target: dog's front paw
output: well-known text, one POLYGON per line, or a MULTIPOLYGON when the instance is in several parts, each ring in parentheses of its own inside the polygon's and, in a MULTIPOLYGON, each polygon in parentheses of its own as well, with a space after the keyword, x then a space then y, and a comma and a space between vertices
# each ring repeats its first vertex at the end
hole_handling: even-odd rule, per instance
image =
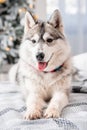
POLYGON ((37 109, 33 110, 27 110, 24 117, 27 121, 28 120, 31 119, 29 120, 37 119, 41 118, 42 114, 43 113, 39 110, 35 110, 37 109))
POLYGON ((44 114, 44 117, 47 118, 56 118, 60 117, 60 113, 59 113, 58 109, 54 108, 47 108, 47 109, 44 114))

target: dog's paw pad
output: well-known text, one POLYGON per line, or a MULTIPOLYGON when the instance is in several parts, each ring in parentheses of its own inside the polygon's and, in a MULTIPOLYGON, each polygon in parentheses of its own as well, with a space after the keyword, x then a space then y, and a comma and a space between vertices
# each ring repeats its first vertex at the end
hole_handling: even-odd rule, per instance
POLYGON ((56 118, 60 117, 60 114, 57 109, 53 108, 50 108, 49 110, 49 108, 45 111, 44 116, 46 118, 56 118))
POLYGON ((24 114, 24 119, 28 120, 31 119, 29 120, 37 119, 41 118, 42 114, 41 111, 35 110, 31 110, 33 111, 26 111, 25 116, 24 114))

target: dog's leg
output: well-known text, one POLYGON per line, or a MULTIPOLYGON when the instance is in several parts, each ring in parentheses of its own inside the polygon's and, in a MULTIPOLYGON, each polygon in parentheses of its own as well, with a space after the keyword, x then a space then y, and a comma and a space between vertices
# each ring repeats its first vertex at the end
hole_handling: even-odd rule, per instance
POLYGON ((66 93, 62 92, 56 92, 53 96, 49 104, 47 109, 46 110, 44 114, 44 117, 48 118, 52 117, 56 118, 54 117, 60 117, 61 112, 63 108, 67 105, 68 101, 68 97, 66 93))
POLYGON ((28 97, 26 102, 27 108, 25 115, 25 119, 36 119, 41 117, 42 115, 42 109, 44 105, 44 100, 42 99, 41 98, 38 94, 34 93, 31 93, 28 97))

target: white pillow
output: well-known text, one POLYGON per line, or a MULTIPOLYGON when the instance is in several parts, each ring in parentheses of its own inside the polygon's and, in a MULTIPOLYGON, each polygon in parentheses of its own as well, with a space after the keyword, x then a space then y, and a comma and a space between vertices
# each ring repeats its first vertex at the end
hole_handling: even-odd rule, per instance
POLYGON ((76 73, 73 74, 72 86, 73 92, 83 92, 87 93, 87 53, 84 53, 73 57, 73 64, 77 69, 76 73))
POLYGON ((73 57, 73 65, 80 70, 87 71, 87 53, 84 53, 73 57))

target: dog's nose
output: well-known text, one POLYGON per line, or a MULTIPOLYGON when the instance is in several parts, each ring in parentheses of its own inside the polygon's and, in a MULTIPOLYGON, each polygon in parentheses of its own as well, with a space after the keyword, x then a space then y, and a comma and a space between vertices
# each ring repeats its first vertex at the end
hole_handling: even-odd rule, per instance
POLYGON ((45 53, 40 52, 42 53, 38 53, 36 56, 36 58, 38 61, 42 61, 43 60, 45 55, 43 54, 45 53))

